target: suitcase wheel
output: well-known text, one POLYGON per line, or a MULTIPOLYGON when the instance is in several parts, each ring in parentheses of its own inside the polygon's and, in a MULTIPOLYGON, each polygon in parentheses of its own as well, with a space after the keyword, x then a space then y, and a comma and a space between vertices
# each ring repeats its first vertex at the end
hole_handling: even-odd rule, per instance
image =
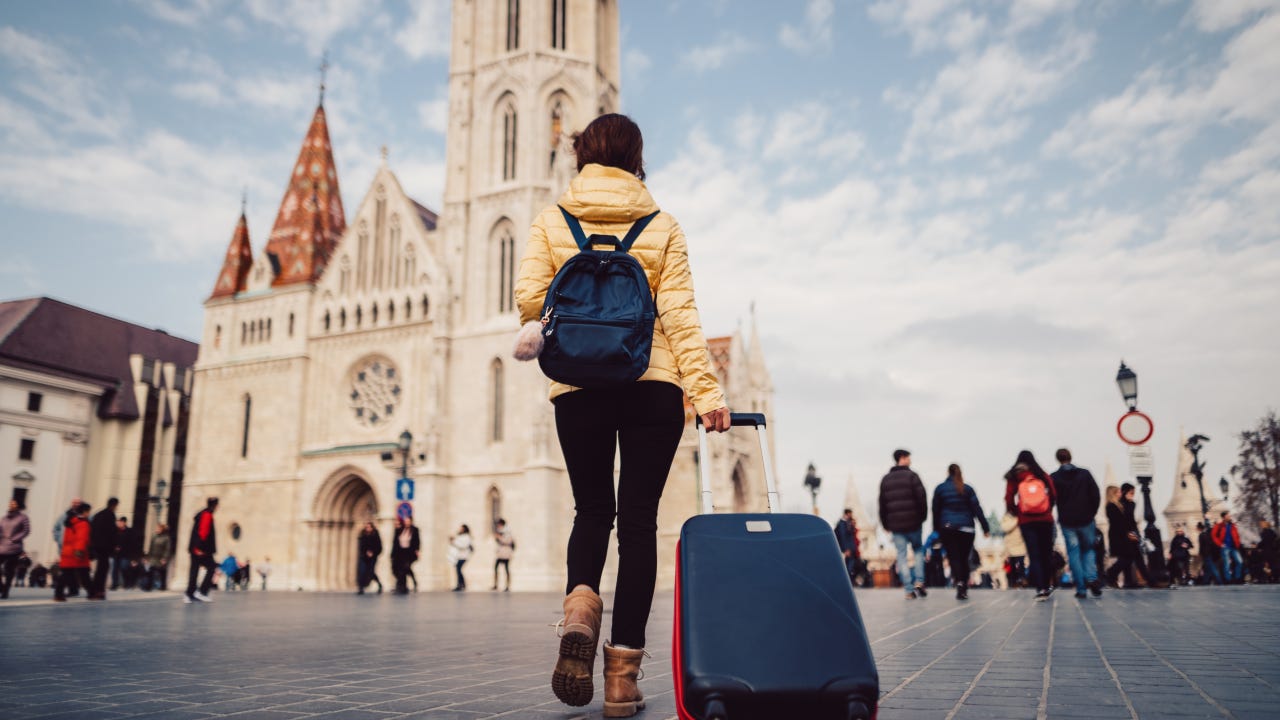
POLYGON ((727 711, 722 701, 717 698, 711 698, 706 702, 703 714, 704 720, 728 720, 727 711))
POLYGON ((873 716, 871 711, 864 701, 859 698, 854 698, 849 701, 847 716, 848 720, 870 720, 873 716))

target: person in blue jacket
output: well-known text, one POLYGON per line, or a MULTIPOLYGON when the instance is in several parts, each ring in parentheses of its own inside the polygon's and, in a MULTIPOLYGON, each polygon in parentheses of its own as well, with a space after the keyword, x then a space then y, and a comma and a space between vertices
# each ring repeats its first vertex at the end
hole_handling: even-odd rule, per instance
POLYGON ((932 503, 932 514, 934 528, 941 538, 947 559, 951 566, 951 576, 956 588, 956 598, 967 601, 970 570, 969 560, 976 536, 975 518, 981 526, 985 537, 989 537, 990 529, 974 489, 965 483, 960 467, 956 463, 948 466, 948 478, 935 488, 932 503))

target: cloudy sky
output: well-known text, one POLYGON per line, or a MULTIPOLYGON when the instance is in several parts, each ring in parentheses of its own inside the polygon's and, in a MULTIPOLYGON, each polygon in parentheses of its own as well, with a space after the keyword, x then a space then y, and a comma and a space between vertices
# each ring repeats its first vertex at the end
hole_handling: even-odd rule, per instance
MULTIPOLYGON (((834 517, 852 476, 869 502, 896 446, 907 446, 930 487, 959 461, 987 505, 998 505, 999 477, 1023 447, 1048 463, 1063 444, 1100 476, 1107 462, 1123 477, 1128 458, 1113 429, 1123 407, 1112 378, 1123 357, 1140 375, 1140 406, 1154 418, 1158 508, 1171 491, 1179 430, 1209 434, 1208 472, 1214 481, 1232 465, 1237 433, 1280 402, 1280 0, 806 0, 622 0, 623 107, 645 128, 650 188, 688 232, 704 323, 711 335, 749 327, 752 301, 776 386, 778 461, 788 506, 803 506, 799 480, 811 459, 825 479, 822 507, 834 517)), ((115 0, 110 2, 4 3, 0 17, 0 298, 48 295, 193 338, 246 188, 252 236, 265 238, 316 99, 317 65, 325 47, 330 58, 327 106, 346 207, 355 207, 373 174, 383 143, 408 193, 437 208, 442 194, 449 4, 443 0, 115 0)))

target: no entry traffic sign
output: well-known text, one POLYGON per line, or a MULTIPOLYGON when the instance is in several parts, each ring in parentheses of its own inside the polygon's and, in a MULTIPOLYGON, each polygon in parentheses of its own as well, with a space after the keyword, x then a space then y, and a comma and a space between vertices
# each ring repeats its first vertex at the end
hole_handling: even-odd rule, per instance
POLYGON ((1118 422, 1116 427, 1117 433, 1121 440, 1127 444, 1137 446, 1145 444, 1152 436, 1154 431, 1154 426, 1150 418, 1142 412, 1132 410, 1123 415, 1118 422))

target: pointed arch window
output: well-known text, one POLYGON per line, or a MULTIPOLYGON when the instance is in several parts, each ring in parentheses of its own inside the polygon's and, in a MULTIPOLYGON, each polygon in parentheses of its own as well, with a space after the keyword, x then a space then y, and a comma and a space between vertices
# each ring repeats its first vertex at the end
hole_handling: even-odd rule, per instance
POLYGON ((368 252, 368 233, 366 223, 362 221, 359 228, 357 247, 356 274, 356 285, 357 289, 364 289, 366 285, 367 258, 368 252))
POLYGON ((520 0, 507 0, 506 33, 506 51, 513 51, 519 48, 519 29, 520 0))
POLYGON ((393 212, 390 220, 390 224, 388 258, 386 275, 387 275, 387 287, 399 287, 401 276, 400 270, 401 230, 399 215, 393 212))
POLYGON ((329 332, 331 328, 331 316, 330 312, 326 310, 323 321, 323 326, 325 331, 329 332))
POLYGON ((503 106, 503 124, 502 147, 503 151, 502 166, 502 180, 514 180, 516 176, 517 122, 517 114, 513 103, 509 101, 503 106))
POLYGON ((423 294, 421 301, 421 314, 423 319, 427 319, 429 312, 429 303, 427 295, 423 294))
POLYGON ((562 101, 558 99, 553 102, 550 114, 550 144, 549 159, 547 171, 549 176, 554 172, 557 155, 563 129, 563 121, 564 113, 562 101))
POLYGON ((495 358, 491 365, 491 398, 492 402, 491 409, 491 441, 496 443, 503 441, 503 431, 504 395, 503 391, 504 369, 501 359, 495 358))
POLYGON ((411 287, 413 283, 413 279, 416 272, 416 260, 414 250, 412 244, 407 244, 404 249, 403 274, 404 274, 403 283, 405 287, 411 287))
POLYGON ((243 418, 242 441, 240 456, 243 458, 247 458, 249 444, 251 417, 251 406, 252 402, 251 395, 245 394, 243 397, 243 418))
POLYGON ((498 238, 498 313, 510 312, 514 310, 514 291, 513 293, 515 261, 514 241, 509 228, 504 228, 498 238))
POLYGON ((346 326, 347 316, 345 308, 341 308, 339 315, 339 330, 345 330, 346 326))
POLYGON ((551 0, 551 45, 553 49, 566 50, 566 4, 565 0, 551 0))
POLYGON ((406 296, 404 303, 404 313, 406 321, 411 319, 412 313, 412 303, 410 299, 406 296))
POLYGON ((388 302, 387 306, 388 322, 390 323, 394 323, 395 317, 395 304, 394 300, 388 302))
POLYGON ((350 260, 345 254, 340 261, 339 277, 340 293, 346 296, 350 291, 350 275, 351 273, 350 260))
POLYGON ((361 305, 357 305, 355 312, 355 324, 356 328, 360 328, 362 324, 363 314, 361 305))
POLYGON ((295 326, 295 313, 290 313, 288 317, 288 336, 293 338, 295 326))
POLYGON ((371 325, 377 325, 379 310, 378 305, 375 301, 371 309, 371 325))
POLYGON ((495 486, 491 486, 488 491, 487 495, 489 515, 489 526, 492 534, 496 535, 498 528, 498 522, 502 517, 502 492, 495 486))

